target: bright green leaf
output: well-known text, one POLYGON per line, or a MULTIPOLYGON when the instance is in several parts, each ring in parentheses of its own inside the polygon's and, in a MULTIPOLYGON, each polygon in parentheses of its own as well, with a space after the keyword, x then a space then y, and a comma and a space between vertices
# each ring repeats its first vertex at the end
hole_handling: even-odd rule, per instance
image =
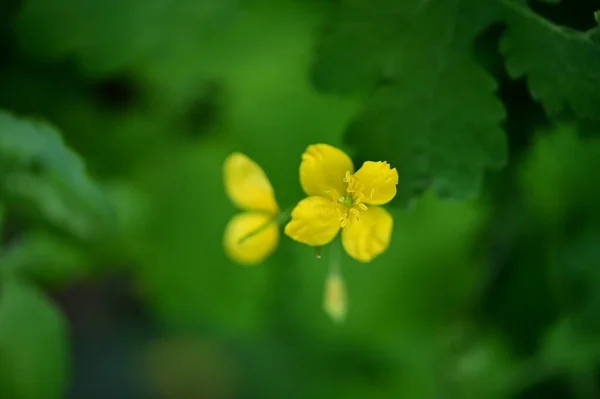
POLYGON ((536 14, 528 8, 510 1, 505 1, 508 29, 501 43, 501 50, 505 55, 508 72, 514 78, 527 77, 529 88, 533 96, 540 101, 550 115, 557 115, 566 111, 574 111, 578 117, 587 119, 600 120, 600 64, 600 27, 584 33, 568 28, 555 25, 536 14))
POLYGON ((0 393, 3 398, 20 399, 61 399, 65 397, 67 384, 68 363, 67 333, 62 315, 37 289, 21 281, 10 279, 3 281, 0 299, 0 393))
POLYGON ((477 192, 485 169, 502 167, 506 160, 506 139, 500 127, 504 114, 502 103, 495 97, 496 83, 472 58, 471 49, 473 39, 494 20, 497 12, 496 4, 470 0, 443 0, 398 2, 385 0, 376 6, 367 0, 341 1, 321 40, 315 74, 317 84, 321 88, 345 93, 375 91, 367 100, 363 113, 350 128, 347 138, 362 160, 387 160, 398 169, 400 176, 398 200, 405 203, 417 192, 431 185, 439 195, 462 198, 477 192), (388 83, 376 87, 383 79, 388 83))
POLYGON ((102 192, 87 173, 82 159, 65 144, 57 130, 49 124, 33 120, 20 119, 6 112, 0 112, 0 153, 1 159, 0 168, 0 187, 7 196, 20 206, 32 205, 46 220, 82 238, 87 238, 94 234, 100 226, 106 226, 110 216, 110 207, 102 192))

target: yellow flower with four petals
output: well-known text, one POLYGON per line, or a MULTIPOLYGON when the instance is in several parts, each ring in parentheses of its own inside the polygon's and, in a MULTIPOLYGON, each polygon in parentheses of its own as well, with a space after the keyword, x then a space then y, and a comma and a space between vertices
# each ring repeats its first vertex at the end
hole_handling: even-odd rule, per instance
POLYGON ((278 218, 280 214, 271 184, 263 170, 252 160, 242 153, 234 152, 225 160, 223 173, 224 177, 224 184, 229 198, 237 207, 245 211, 234 216, 227 225, 224 235, 224 247, 228 256, 234 260, 244 265, 255 265, 262 262, 273 253, 279 241, 278 218))
MULTIPOLYGON (((365 162, 359 170, 355 172, 351 159, 341 150, 326 144, 315 144, 308 147, 302 156, 300 167, 300 183, 308 197, 300 201, 291 213, 291 220, 285 227, 285 234, 299 242, 317 247, 330 243, 341 229, 342 244, 348 254, 359 261, 368 262, 381 253, 389 246, 393 224, 392 216, 380 206, 392 200, 396 193, 399 173, 386 162, 365 162)), ((278 226, 288 214, 280 212, 270 183, 262 168, 244 154, 233 152, 224 163, 224 183, 229 197, 236 206, 245 211, 234 216, 227 225, 224 236, 224 248, 229 257, 243 265, 255 265, 265 260, 275 249, 279 240, 278 226)), ((325 285, 324 308, 335 321, 344 320, 347 309, 346 287, 339 268, 339 260, 333 258, 325 285)))
POLYGON ((364 162, 361 168, 355 172, 351 159, 341 150, 326 144, 316 144, 308 147, 302 156, 300 168, 300 180, 303 190, 309 196, 300 201, 291 213, 291 221, 285 226, 285 234, 299 242, 314 246, 322 246, 332 241, 341 229, 342 246, 350 256, 362 262, 368 262, 381 253, 389 246, 393 224, 392 216, 383 208, 379 206, 387 203, 395 197, 398 175, 396 168, 391 169, 387 162, 364 162))

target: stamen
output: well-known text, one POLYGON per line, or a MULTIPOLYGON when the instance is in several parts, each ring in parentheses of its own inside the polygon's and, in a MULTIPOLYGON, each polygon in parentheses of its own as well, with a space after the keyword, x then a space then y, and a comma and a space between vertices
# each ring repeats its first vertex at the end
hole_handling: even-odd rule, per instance
POLYGON ((346 227, 347 223, 348 223, 347 219, 343 219, 342 221, 341 219, 340 226, 342 228, 346 227))
POLYGON ((354 216, 358 218, 360 214, 360 213, 356 208, 352 208, 351 210, 350 208, 350 211, 354 216))
POLYGON ((345 176, 343 180, 345 182, 350 183, 351 179, 351 176, 350 171, 346 171, 345 174, 345 176))
POLYGON ((359 203, 358 205, 360 209, 364 211, 368 210, 368 207, 363 203, 359 203))
POLYGON ((375 188, 372 188, 370 192, 370 198, 371 200, 374 196, 375 192, 375 188))

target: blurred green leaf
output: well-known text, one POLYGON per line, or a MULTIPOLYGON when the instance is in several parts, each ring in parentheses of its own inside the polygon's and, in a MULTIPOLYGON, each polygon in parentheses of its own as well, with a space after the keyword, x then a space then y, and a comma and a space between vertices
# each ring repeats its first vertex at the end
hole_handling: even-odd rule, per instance
POLYGON ((600 247, 598 243, 600 239, 600 232, 594 225, 590 227, 581 227, 580 231, 567 239, 558 262, 559 273, 561 281, 564 286, 563 300, 570 315, 570 328, 583 339, 590 340, 597 336, 600 332, 600 321, 597 316, 600 311, 600 293, 598 289, 600 285, 600 270, 598 266, 600 262, 600 247))
POLYGON ((555 25, 536 14, 524 5, 520 5, 510 0, 505 0, 508 29, 501 43, 501 50, 505 55, 508 72, 514 78, 527 77, 529 88, 532 96, 540 101, 550 115, 557 115, 564 111, 574 111, 579 118, 587 118, 599 121, 600 117, 600 79, 598 72, 600 68, 600 28, 596 28, 584 33, 568 28, 555 25))
POLYGON ((160 0, 137 0, 125 1, 115 0, 84 2, 73 0, 26 0, 16 22, 16 29, 22 46, 29 52, 43 59, 75 56, 87 71, 95 75, 104 75, 136 65, 177 57, 180 52, 197 50, 213 34, 227 25, 230 14, 235 10, 237 0, 205 0, 199 1, 187 0, 168 2, 160 0))
POLYGON ((0 393, 5 394, 1 397, 16 399, 61 399, 65 397, 67 385, 68 361, 67 333, 62 315, 54 307, 37 289, 22 281, 6 278, 2 283, 2 290, 0 298, 0 393))
POLYGON ((97 232, 101 226, 108 226, 111 214, 109 205, 100 189, 86 172, 82 159, 66 146, 57 130, 49 124, 33 120, 20 119, 6 112, 0 112, 0 155, 2 159, 0 163, 0 186, 5 195, 15 204, 22 207, 30 205, 45 219, 57 226, 63 228, 81 238, 89 238, 97 232))
POLYGON ((159 318, 170 328, 186 328, 209 327, 227 331, 247 334, 261 332, 265 327, 267 312, 263 298, 267 295, 268 276, 269 270, 263 266, 247 268, 234 263, 226 258, 222 242, 224 229, 229 218, 239 211, 234 209, 225 194, 220 167, 231 150, 219 142, 203 142, 198 145, 175 146, 170 148, 164 158, 159 158, 140 170, 137 186, 140 191, 148 193, 150 211, 142 245, 135 259, 142 293, 159 318))
POLYGON ((519 167, 519 183, 526 203, 531 213, 549 222, 564 221, 571 210, 579 208, 588 211, 593 211, 594 205, 600 197, 600 189, 595 185, 590 183, 589 171, 600 167, 600 140, 593 138, 580 139, 578 131, 573 125, 565 124, 560 124, 547 129, 539 129, 535 134, 532 148, 519 167))
POLYGON ((558 370, 567 372, 573 375, 583 376, 589 372, 593 372, 597 359, 600 354, 600 342, 593 338, 580 335, 568 319, 562 319, 549 329, 547 333, 543 338, 543 346, 540 352, 540 358, 551 368, 558 370))
POLYGON ((502 167, 506 161, 506 139, 499 125, 504 116, 502 104, 495 96, 496 82, 472 59, 471 48, 473 39, 497 17, 496 3, 467 0, 445 0, 397 2, 385 0, 376 6, 366 0, 339 2, 321 40, 315 74, 317 85, 325 90, 346 93, 374 91, 368 98, 363 112, 350 127, 347 138, 362 160, 386 160, 399 169, 400 179, 396 200, 406 204, 414 194, 430 186, 441 196, 463 199, 478 192, 484 169, 502 167))
POLYGON ((90 270, 90 261, 81 249, 65 240, 42 230, 27 231, 28 232, 11 244, 0 259, 4 272, 14 273, 39 282, 51 284, 63 284, 71 280, 84 275, 90 270))
POLYGON ((455 356, 453 367, 449 367, 452 381, 457 390, 457 397, 466 398, 512 398, 510 394, 513 387, 512 377, 515 369, 515 362, 509 351, 498 337, 490 336, 484 336, 477 338, 455 356))
POLYGON ((298 178, 301 155, 308 145, 316 143, 326 143, 341 147, 344 127, 356 112, 359 103, 353 99, 343 99, 322 95, 316 92, 309 82, 308 75, 312 58, 313 37, 322 18, 321 9, 313 4, 293 0, 280 2, 266 1, 257 3, 228 33, 214 55, 207 58, 211 69, 220 78, 225 92, 228 96, 227 118, 218 129, 227 142, 231 143, 232 148, 245 153, 261 165, 273 185, 276 197, 282 209, 292 206, 303 197, 298 178))

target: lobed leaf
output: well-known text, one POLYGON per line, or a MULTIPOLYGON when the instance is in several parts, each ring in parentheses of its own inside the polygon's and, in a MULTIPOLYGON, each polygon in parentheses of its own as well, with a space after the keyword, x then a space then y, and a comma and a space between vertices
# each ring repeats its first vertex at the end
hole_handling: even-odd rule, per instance
POLYGON ((506 8, 505 17, 508 29, 501 43, 501 51, 505 55, 507 69, 511 77, 516 79, 526 76, 531 94, 541 102, 549 115, 556 116, 567 111, 573 111, 577 117, 584 119, 600 120, 600 28, 595 28, 587 32, 582 32, 572 29, 555 25, 536 14, 527 7, 511 1, 504 1, 506 8))
POLYGON ((347 0, 340 3, 321 39, 314 74, 317 86, 323 90, 345 93, 369 93, 363 111, 349 129, 347 139, 362 160, 386 160, 399 169, 398 201, 405 203, 416 193, 431 185, 438 194, 461 199, 477 192, 485 168, 501 168, 506 161, 506 139, 500 127, 504 114, 502 104, 495 95, 497 85, 493 78, 472 59, 472 39, 497 18, 498 11, 496 3, 469 0, 442 0, 397 2, 384 0, 375 5, 365 0, 347 0))
POLYGON ((0 300, 0 395, 7 398, 22 399, 60 399, 65 397, 67 385, 68 361, 68 353, 65 323, 62 316, 46 298, 32 286, 20 281, 9 279, 2 282, 2 293, 0 300))

